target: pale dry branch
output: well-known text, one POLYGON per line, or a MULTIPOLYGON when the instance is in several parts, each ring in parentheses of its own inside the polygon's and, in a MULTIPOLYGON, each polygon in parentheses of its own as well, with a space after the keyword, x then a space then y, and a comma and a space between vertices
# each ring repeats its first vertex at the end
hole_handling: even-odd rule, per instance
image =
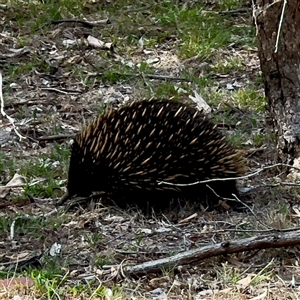
POLYGON ((160 185, 164 184, 166 185, 177 186, 181 187, 182 186, 190 186, 195 185, 208 183, 218 181, 225 181, 241 179, 246 179, 257 175, 265 170, 277 167, 288 167, 300 171, 300 169, 296 167, 286 164, 282 163, 278 163, 272 165, 263 167, 251 173, 244 176, 235 177, 221 178, 217 178, 200 181, 183 184, 166 182, 164 181, 159 181, 158 184, 160 185))
POLYGON ((277 34, 276 38, 275 51, 273 52, 277 53, 278 51, 279 40, 280 38, 282 26, 285 12, 287 3, 287 0, 284 0, 283 3, 283 4, 280 20, 277 34))
POLYGON ((19 137, 20 141, 23 139, 26 139, 26 137, 22 136, 18 131, 15 125, 14 119, 7 115, 4 110, 4 100, 2 90, 2 74, 0 71, 0 96, 1 108, 1 112, 2 116, 7 118, 12 125, 15 132, 18 137, 19 137))
POLYGON ((186 251, 169 257, 146 262, 133 266, 128 266, 124 268, 124 273, 129 276, 135 276, 143 274, 147 274, 155 272, 159 272, 163 269, 168 268, 173 268, 177 266, 189 264, 215 256, 237 253, 245 251, 266 249, 271 248, 279 248, 284 247, 284 248, 292 246, 300 245, 300 229, 284 232, 275 232, 270 234, 252 237, 244 239, 231 241, 225 241, 220 243, 186 251))

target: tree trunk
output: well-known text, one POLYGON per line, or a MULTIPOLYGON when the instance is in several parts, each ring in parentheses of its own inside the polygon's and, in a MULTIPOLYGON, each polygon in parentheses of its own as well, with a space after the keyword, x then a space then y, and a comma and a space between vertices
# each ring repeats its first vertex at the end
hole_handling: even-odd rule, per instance
POLYGON ((265 87, 266 96, 268 100, 270 115, 277 138, 279 159, 283 162, 291 162, 291 159, 299 156, 300 126, 300 0, 294 0, 280 1, 272 0, 253 0, 253 4, 254 19, 257 31, 258 39, 258 48, 259 56, 265 87))

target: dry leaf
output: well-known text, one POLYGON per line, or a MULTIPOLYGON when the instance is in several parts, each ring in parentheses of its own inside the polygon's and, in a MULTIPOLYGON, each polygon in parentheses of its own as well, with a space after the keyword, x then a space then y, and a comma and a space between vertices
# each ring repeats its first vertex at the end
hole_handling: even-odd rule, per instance
MULTIPOLYGON (((0 187, 0 198, 4 198, 9 194, 12 189, 23 187, 25 185, 26 181, 25 177, 21 176, 21 175, 16 173, 12 179, 4 186, 0 187)), ((21 189, 20 193, 21 193, 23 189, 21 189)))
POLYGON ((248 300, 257 300, 266 298, 267 294, 267 291, 266 291, 260 295, 250 299, 248 300))
POLYGON ((211 108, 201 96, 195 91, 194 92, 194 96, 189 95, 189 98, 196 103, 197 107, 198 110, 203 112, 203 113, 207 114, 211 113, 211 108))
POLYGON ((106 43, 90 35, 87 38, 87 40, 90 46, 95 47, 93 48, 98 48, 106 50, 112 50, 113 46, 113 44, 111 43, 106 43))
POLYGON ((237 259, 236 258, 228 257, 227 257, 227 261, 231 263, 233 265, 239 267, 243 265, 243 263, 237 259))
POLYGON ((253 274, 248 274, 247 277, 244 278, 238 281, 237 282, 238 286, 243 289, 244 289, 250 286, 252 280, 253 274))

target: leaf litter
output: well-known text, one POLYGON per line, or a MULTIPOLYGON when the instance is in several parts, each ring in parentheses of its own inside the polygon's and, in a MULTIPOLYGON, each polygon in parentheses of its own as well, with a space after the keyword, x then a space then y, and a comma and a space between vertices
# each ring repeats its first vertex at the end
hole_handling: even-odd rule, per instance
MULTIPOLYGON (((54 265, 61 276, 61 285, 66 287, 63 293, 68 300, 76 298, 67 288, 87 283, 96 288, 99 282, 107 288, 106 299, 217 299, 296 299, 300 293, 299 286, 300 274, 298 265, 299 259, 297 248, 261 251, 253 254, 245 253, 213 258, 134 278, 124 275, 122 269, 126 266, 162 258, 191 249, 214 243, 245 237, 244 229, 262 229, 250 213, 196 212, 188 206, 179 212, 145 216, 137 210, 124 210, 94 202, 67 210, 55 206, 56 198, 32 196, 24 192, 24 179, 12 186, 9 182, 14 175, 25 177, 16 170, 12 175, 4 166, 1 177, 1 210, 0 269, 16 279, 4 279, 0 282, 5 286, 14 282, 29 282, 29 286, 0 289, 0 297, 4 299, 13 295, 30 295, 32 300, 40 291, 32 290, 32 280, 21 276, 16 269, 7 270, 7 263, 15 263, 14 254, 20 260, 38 257, 43 271, 54 265), (7 193, 8 186, 16 192, 14 185, 19 189, 16 197, 7 193), (114 296, 113 290, 121 286, 122 296, 114 296), (272 260, 272 265, 265 269, 272 260)), ((11 22, 1 34, 1 61, 4 78, 4 109, 6 114, 14 119, 15 126, 26 139, 20 142, 13 132, 12 124, 4 117, 0 123, 0 134, 1 150, 9 159, 33 160, 40 155, 50 155, 55 144, 59 146, 68 145, 72 137, 107 105, 118 107, 133 100, 144 99, 154 96, 159 81, 170 81, 175 89, 180 89, 179 98, 191 98, 205 103, 205 99, 194 85, 183 86, 183 71, 193 70, 195 75, 204 76, 211 72, 211 63, 203 62, 196 56, 188 60, 181 59, 177 50, 180 39, 172 34, 154 47, 146 45, 147 39, 140 38, 135 47, 126 49, 125 37, 110 22, 100 24, 104 34, 98 36, 93 28, 99 24, 91 21, 87 23, 71 22, 52 23, 49 27, 30 34, 25 27, 18 27, 13 18, 18 10, 15 6, 2 6, 2 23, 11 22), (117 44, 107 32, 119 37, 117 44), (24 38, 26 46, 20 46, 20 37, 24 38), (172 81, 175 77, 180 79, 178 84, 172 81)), ((239 55, 246 69, 232 76, 214 73, 216 80, 222 88, 239 89, 253 77, 259 65, 256 51, 236 50, 226 50, 225 55, 239 55)), ((276 215, 276 222, 270 223, 275 217, 268 206, 262 206, 255 202, 253 210, 260 219, 277 227, 287 223, 289 227, 298 225, 298 217, 292 218, 291 213, 276 215)), ((58 175, 60 195, 64 193, 67 173, 58 175)), ((27 178, 31 184, 49 179, 45 176, 41 178, 27 178)), ((54 169, 59 167, 50 161, 49 166, 54 169)), ((160 28, 153 26, 153 32, 160 32, 160 28)), ((145 32, 141 25, 136 31, 145 32)), ((93 298, 102 298, 94 294, 93 298)))

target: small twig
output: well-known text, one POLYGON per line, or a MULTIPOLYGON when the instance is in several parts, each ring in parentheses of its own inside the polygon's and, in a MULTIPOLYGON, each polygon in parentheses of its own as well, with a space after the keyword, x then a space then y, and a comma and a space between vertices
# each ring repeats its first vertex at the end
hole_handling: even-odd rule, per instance
MULTIPOLYGON (((187 82, 191 82, 191 80, 190 79, 177 77, 162 75, 146 74, 144 74, 145 78, 160 80, 164 80, 177 81, 187 82)), ((139 74, 134 74, 132 75, 136 76, 139 74)), ((127 75, 125 74, 124 74, 125 76, 127 75)))
POLYGON ((107 19, 96 21, 77 20, 75 19, 67 19, 55 20, 51 21, 52 24, 69 23, 78 23, 86 27, 91 28, 95 27, 96 26, 102 25, 111 24, 111 22, 108 18, 107 19))
POLYGON ((123 14, 132 13, 139 12, 150 9, 151 7, 152 6, 148 6, 144 7, 135 9, 131 9, 125 10, 124 9, 123 14))
POLYGON ((280 166, 284 166, 295 169, 299 171, 300 171, 300 169, 296 167, 286 164, 282 163, 278 163, 273 165, 264 167, 252 173, 248 174, 244 176, 235 177, 221 178, 212 179, 190 183, 185 184, 173 183, 163 181, 159 181, 158 184, 159 185, 163 184, 167 185, 176 186, 189 186, 207 183, 218 181, 225 181, 241 179, 246 179, 255 176, 264 171, 268 169, 274 168, 280 166))
POLYGON ((256 273, 253 278, 252 277, 250 283, 253 283, 255 279, 262 275, 263 274, 264 274, 267 269, 274 264, 274 256, 271 261, 261 270, 260 269, 260 273, 259 271, 257 275, 256 273))
POLYGON ((74 135, 59 135, 47 136, 43 136, 38 138, 38 141, 52 141, 64 139, 75 138, 76 135, 72 134, 74 135))
POLYGON ((124 273, 123 266, 126 260, 127 259, 123 259, 119 265, 118 268, 118 273, 123 277, 121 278, 126 278, 126 275, 124 273))
MULTIPOLYGON (((88 299, 89 300, 94 299, 97 293, 100 289, 103 283, 97 276, 93 277, 98 280, 99 284, 97 288, 96 288, 88 299)), ((59 297, 58 299, 60 299, 59 297)))
POLYGON ((280 186, 286 186, 299 187, 300 185, 300 183, 286 182, 279 182, 275 184, 266 184, 256 185, 251 187, 251 190, 255 189, 268 187, 272 188, 280 186))
POLYGON ((141 74, 144 82, 145 84, 149 89, 151 93, 152 98, 155 94, 152 87, 151 86, 147 80, 146 81, 145 74, 142 72, 141 74))
POLYGON ((243 13, 247 13, 252 10, 250 9, 252 8, 241 8, 233 10, 222 11, 218 13, 223 15, 227 14, 231 14, 231 15, 243 13))
POLYGON ((275 47, 275 51, 273 52, 277 53, 278 51, 279 40, 281 33, 282 26, 283 22, 284 15, 287 3, 287 0, 284 0, 283 5, 283 6, 280 19, 279 25, 277 33, 275 47))
MULTIPOLYGON (((119 73, 115 72, 114 74, 121 77, 121 76, 128 77, 138 77, 142 76, 144 78, 159 80, 171 81, 186 82, 192 82, 192 80, 186 78, 176 77, 164 75, 159 75, 140 73, 131 73, 133 74, 125 73, 119 73)), ((89 76, 103 76, 103 73, 95 73, 93 74, 89 74, 89 76)))
POLYGON ((74 95, 81 94, 82 92, 82 91, 66 90, 59 89, 55 88, 48 87, 45 87, 41 88, 41 90, 45 90, 52 91, 59 93, 71 95, 73 94, 74 95))
POLYGON ((40 100, 30 100, 18 102, 6 103, 4 107, 4 109, 15 108, 19 106, 30 106, 40 104, 44 104, 44 102, 46 101, 38 99, 40 100))
POLYGON ((247 156, 248 158, 253 155, 257 153, 257 152, 261 152, 266 150, 266 146, 264 145, 259 148, 255 148, 249 149, 245 152, 247 152, 247 156))
POLYGON ((232 194, 233 197, 240 203, 247 208, 248 208, 252 215, 254 216, 258 223, 259 223, 263 226, 269 229, 269 230, 273 230, 275 229, 261 221, 258 217, 250 207, 250 206, 245 203, 238 198, 235 194, 232 194))
POLYGON ((257 8, 255 4, 254 0, 252 0, 252 16, 254 23, 256 31, 256 37, 258 34, 258 30, 257 17, 259 13, 258 14, 257 8))
MULTIPOLYGON (((251 206, 249 206, 238 198, 235 194, 232 194, 236 201, 240 203, 247 208, 259 223, 263 226, 269 229, 269 230, 273 230, 274 229, 261 221, 250 207, 251 206)), ((214 189, 207 185, 207 186, 215 195, 216 196, 221 199, 221 198, 225 201, 231 201, 234 199, 226 198, 222 197, 216 193, 214 189)))
POLYGON ((15 125, 14 120, 14 119, 7 115, 4 110, 4 102, 2 90, 2 74, 0 71, 0 94, 1 108, 1 112, 2 116, 7 118, 12 125, 15 132, 21 141, 22 139, 26 139, 26 137, 22 136, 18 131, 15 125))

